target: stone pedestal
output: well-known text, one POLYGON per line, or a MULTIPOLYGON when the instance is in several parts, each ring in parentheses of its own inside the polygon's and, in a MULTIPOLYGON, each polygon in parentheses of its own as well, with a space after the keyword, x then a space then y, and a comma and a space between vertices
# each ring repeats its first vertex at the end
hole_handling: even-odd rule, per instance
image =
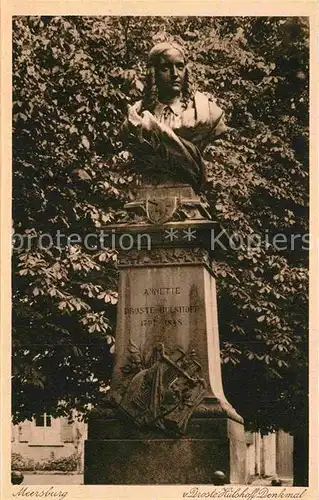
POLYGON ((84 480, 85 484, 135 484, 139 485, 156 484, 212 484, 213 473, 217 470, 224 471, 227 477, 227 482, 235 484, 245 484, 245 460, 246 444, 243 440, 243 424, 224 417, 198 418, 194 417, 190 419, 186 435, 180 438, 164 437, 154 432, 143 432, 136 429, 129 423, 96 414, 90 421, 88 439, 85 443, 85 467, 84 480))
POLYGON ((88 439, 85 444, 85 484, 211 484, 214 471, 222 469, 231 483, 244 484, 246 447, 242 419, 227 401, 223 391, 220 360, 216 287, 211 267, 210 231, 217 226, 208 218, 204 205, 188 186, 143 187, 136 200, 126 207, 136 215, 117 227, 119 248, 122 234, 129 233, 134 241, 133 248, 119 252, 120 281, 117 322, 115 363, 108 406, 92 414, 88 429, 88 439))

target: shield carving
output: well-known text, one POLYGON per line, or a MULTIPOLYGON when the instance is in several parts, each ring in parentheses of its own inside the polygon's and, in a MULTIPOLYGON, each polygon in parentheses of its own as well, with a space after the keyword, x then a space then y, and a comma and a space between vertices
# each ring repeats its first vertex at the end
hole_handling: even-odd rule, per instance
POLYGON ((169 221, 173 215, 177 207, 177 197, 155 198, 148 198, 146 201, 146 210, 147 216, 150 222, 156 224, 161 224, 169 221))

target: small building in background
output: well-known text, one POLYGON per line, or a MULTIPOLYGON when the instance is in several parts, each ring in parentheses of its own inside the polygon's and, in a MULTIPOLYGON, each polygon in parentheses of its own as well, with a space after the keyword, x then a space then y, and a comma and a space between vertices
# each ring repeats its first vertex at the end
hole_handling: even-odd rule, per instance
POLYGON ((28 468, 48 470, 51 465, 53 470, 55 466, 57 470, 65 471, 75 470, 79 473, 83 472, 84 439, 87 439, 87 426, 84 422, 76 421, 70 424, 66 417, 53 418, 48 413, 44 413, 34 418, 31 422, 27 420, 17 425, 12 425, 12 434, 11 438, 12 450, 13 455, 17 461, 22 457, 21 462, 28 468))

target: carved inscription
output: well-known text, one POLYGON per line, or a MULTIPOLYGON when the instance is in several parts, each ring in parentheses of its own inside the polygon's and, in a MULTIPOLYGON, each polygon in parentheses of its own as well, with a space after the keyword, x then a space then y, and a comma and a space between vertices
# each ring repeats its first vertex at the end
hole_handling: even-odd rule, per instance
MULTIPOLYGON (((140 326, 149 327, 157 325, 166 326, 166 327, 183 325, 183 319, 186 315, 195 314, 199 311, 200 307, 199 305, 169 305, 155 304, 151 306, 144 306, 144 305, 132 307, 124 307, 124 314, 132 316, 140 320, 140 326)), ((182 292, 181 287, 159 287, 157 288, 145 288, 142 294, 143 298, 150 296, 154 297, 167 296, 174 296, 181 295, 182 292)))
POLYGON ((168 288, 164 287, 159 287, 161 288, 146 288, 144 291, 143 295, 180 295, 180 287, 172 287, 168 288))

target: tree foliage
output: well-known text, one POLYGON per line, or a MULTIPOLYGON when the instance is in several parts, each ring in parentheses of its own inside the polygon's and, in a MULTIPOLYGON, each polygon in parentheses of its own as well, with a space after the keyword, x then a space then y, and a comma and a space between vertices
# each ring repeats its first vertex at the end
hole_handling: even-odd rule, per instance
POLYGON ((87 403, 98 403, 102 387, 107 386, 111 370, 117 295, 116 253, 110 248, 87 248, 83 243, 86 234, 95 233, 121 216, 124 199, 130 199, 131 176, 122 173, 130 158, 117 135, 129 104, 139 99, 142 93, 148 51, 155 42, 172 37, 185 45, 195 82, 199 89, 213 94, 226 114, 230 132, 209 147, 206 153, 209 180, 205 192, 212 214, 236 240, 238 248, 215 253, 214 268, 217 279, 224 384, 228 398, 250 426, 264 430, 281 427, 294 433, 306 421, 307 395, 307 304, 308 298, 307 253, 302 247, 300 238, 308 232, 308 25, 305 18, 113 17, 18 17, 13 20, 13 208, 14 231, 33 242, 30 249, 19 248, 17 236, 13 256, 13 411, 16 421, 29 418, 41 408, 55 415, 67 413, 73 408, 86 412, 87 403), (46 233, 54 237, 59 232, 65 234, 77 233, 82 241, 40 250, 36 243, 40 235, 46 233), (279 251, 273 244, 273 236, 280 232, 294 245, 279 251), (248 237, 259 235, 262 244, 249 247, 248 237))

